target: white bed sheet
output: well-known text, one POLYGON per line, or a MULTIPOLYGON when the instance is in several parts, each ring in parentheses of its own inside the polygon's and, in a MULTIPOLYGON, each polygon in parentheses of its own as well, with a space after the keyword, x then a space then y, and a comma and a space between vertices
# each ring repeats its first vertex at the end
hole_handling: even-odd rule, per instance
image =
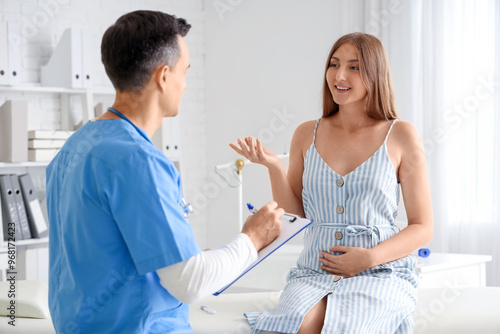
MULTIPOLYGON (((463 289, 450 287, 443 289, 420 289, 419 294, 419 301, 415 316, 415 333, 436 334, 448 333, 459 334, 471 333, 494 334, 500 333, 500 287, 474 288, 467 288, 463 289)), ((255 292, 253 293, 229 293, 218 296, 210 296, 190 307, 190 321, 193 328, 194 334, 247 334, 251 333, 248 323, 242 313, 249 311, 262 311, 276 306, 279 299, 280 292, 255 292), (201 304, 215 310, 217 314, 210 314, 200 309, 201 304)))
MULTIPOLYGON (((419 294, 419 302, 415 315, 415 333, 436 334, 448 333, 459 334, 479 333, 484 334, 500 334, 500 287, 472 288, 456 288, 450 287, 443 289, 420 289, 419 294)), ((193 328, 194 334, 250 334, 250 329, 243 313, 249 311, 262 311, 276 306, 279 300, 280 292, 255 292, 251 293, 227 293, 216 297, 210 296, 190 307, 190 321, 193 328), (213 309, 218 313, 212 315, 200 309, 201 304, 213 309)), ((9 318, 0 316, 0 333, 7 334, 55 334, 50 319, 39 319, 17 318, 15 327, 8 325, 9 318)))

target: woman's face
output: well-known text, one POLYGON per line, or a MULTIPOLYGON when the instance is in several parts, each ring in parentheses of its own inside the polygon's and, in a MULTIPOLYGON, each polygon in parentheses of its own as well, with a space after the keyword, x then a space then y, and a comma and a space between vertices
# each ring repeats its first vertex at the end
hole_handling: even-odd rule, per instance
POLYGON ((359 60, 357 51, 354 46, 348 43, 344 43, 334 52, 330 60, 330 64, 326 74, 326 79, 334 101, 340 106, 344 106, 358 104, 364 108, 367 91, 365 86, 362 80, 359 68, 359 60))

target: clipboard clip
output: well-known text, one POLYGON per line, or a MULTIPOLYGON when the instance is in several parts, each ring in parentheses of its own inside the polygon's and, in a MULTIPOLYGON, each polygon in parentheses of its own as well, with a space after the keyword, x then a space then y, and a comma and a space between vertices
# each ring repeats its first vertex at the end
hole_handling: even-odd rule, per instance
POLYGON ((289 222, 293 223, 294 222, 299 218, 301 217, 299 216, 294 214, 286 213, 285 214, 285 215, 290 217, 289 220, 289 222))
MULTIPOLYGON (((296 220, 300 218, 300 217, 301 216, 293 214, 284 212, 286 213, 284 215, 289 217, 288 220, 288 221, 292 223, 296 221, 296 220)), ((247 203, 247 206, 249 210, 252 214, 254 214, 258 211, 257 210, 251 203, 247 203)))

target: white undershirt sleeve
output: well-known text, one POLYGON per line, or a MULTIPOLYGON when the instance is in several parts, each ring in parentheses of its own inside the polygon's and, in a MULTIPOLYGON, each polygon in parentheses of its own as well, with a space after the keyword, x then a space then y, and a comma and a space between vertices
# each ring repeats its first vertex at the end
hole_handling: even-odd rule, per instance
POLYGON ((217 249, 205 251, 182 262, 177 263, 157 270, 161 285, 174 297, 184 303, 189 304, 197 301, 217 291, 232 281, 237 277, 252 263, 257 259, 257 252, 250 238, 245 233, 239 233, 231 242, 224 246, 217 249))

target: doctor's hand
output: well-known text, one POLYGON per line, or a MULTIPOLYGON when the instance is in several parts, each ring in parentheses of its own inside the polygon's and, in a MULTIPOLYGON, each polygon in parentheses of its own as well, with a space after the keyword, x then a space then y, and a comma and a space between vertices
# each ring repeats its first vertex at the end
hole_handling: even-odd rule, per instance
POLYGON ((321 269, 327 271, 331 274, 346 277, 353 277, 365 270, 373 267, 374 265, 370 250, 365 248, 357 247, 336 246, 334 247, 329 247, 330 251, 344 253, 339 255, 334 255, 326 251, 322 251, 319 260, 322 264, 321 269))
POLYGON ((271 201, 264 206, 254 214, 248 217, 241 232, 247 234, 253 243, 257 251, 258 251, 268 245, 278 237, 281 232, 281 223, 280 219, 284 214, 284 210, 278 207, 277 202, 271 201))
POLYGON ((270 150, 266 147, 262 145, 260 139, 255 139, 252 137, 247 137, 243 140, 240 138, 237 139, 237 144, 230 143, 229 146, 238 153, 246 158, 253 163, 261 164, 269 168, 270 167, 277 164, 281 164, 281 160, 270 150))

